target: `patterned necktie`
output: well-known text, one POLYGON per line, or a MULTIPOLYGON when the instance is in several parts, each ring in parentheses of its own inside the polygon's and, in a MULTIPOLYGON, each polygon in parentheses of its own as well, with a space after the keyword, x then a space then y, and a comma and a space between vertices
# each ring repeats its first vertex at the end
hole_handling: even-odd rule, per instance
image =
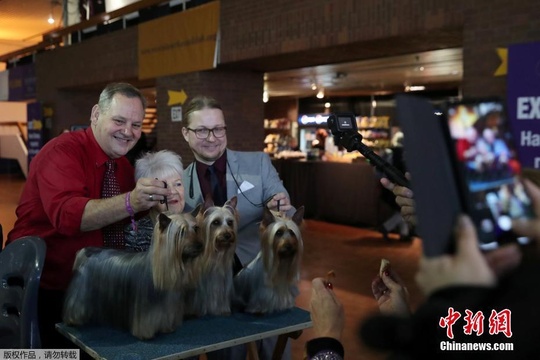
POLYGON ((212 165, 208 167, 208 171, 210 178, 210 183, 211 187, 210 188, 212 192, 212 197, 215 205, 219 206, 223 206, 226 200, 221 187, 219 183, 219 180, 216 171, 215 167, 212 165))
MULTIPOLYGON (((102 190, 101 198, 109 198, 120 194, 120 187, 115 175, 116 167, 116 162, 113 160, 108 160, 105 164, 106 168, 102 190)), ((121 221, 107 226, 102 229, 103 234, 104 246, 112 248, 124 248, 125 244, 123 228, 121 221)))

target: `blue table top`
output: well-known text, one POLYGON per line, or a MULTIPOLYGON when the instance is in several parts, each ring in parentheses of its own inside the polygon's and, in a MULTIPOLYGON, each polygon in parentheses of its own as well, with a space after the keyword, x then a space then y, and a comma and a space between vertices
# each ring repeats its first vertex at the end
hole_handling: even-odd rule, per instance
POLYGON ((242 313, 235 313, 227 317, 208 316, 200 318, 187 320, 173 333, 159 334, 153 339, 146 341, 142 341, 132 336, 129 332, 104 326, 88 326, 72 327, 61 324, 56 325, 56 329, 96 359, 125 360, 159 359, 180 359, 269 337, 305 329, 312 326, 309 312, 296 307, 290 310, 270 315, 258 316, 242 313))

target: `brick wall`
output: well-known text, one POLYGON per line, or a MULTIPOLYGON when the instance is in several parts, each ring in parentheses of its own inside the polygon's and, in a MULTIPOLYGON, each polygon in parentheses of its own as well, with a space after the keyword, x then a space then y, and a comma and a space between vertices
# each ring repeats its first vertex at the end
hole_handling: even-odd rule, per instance
POLYGON ((53 106, 54 111, 51 135, 57 135, 62 128, 68 128, 73 124, 81 124, 88 123, 92 106, 97 103, 99 94, 106 83, 116 81, 129 81, 137 85, 134 80, 137 76, 137 28, 129 28, 123 31, 118 31, 105 35, 88 39, 81 43, 38 54, 36 62, 36 84, 38 99, 53 106))
POLYGON ((464 63, 464 70, 463 93, 468 96, 475 96, 496 95, 504 97, 506 93, 506 76, 495 77, 493 74, 501 62, 496 52, 496 48, 505 48, 512 44, 540 41, 540 2, 536 1, 522 0, 515 3, 498 0, 500 1, 479 1, 471 2, 465 10, 465 26, 463 31, 464 63))
MULTIPOLYGON (((449 47, 464 46, 464 73, 463 92, 464 96, 493 95, 505 95, 505 78, 492 76, 499 63, 495 49, 516 43, 540 40, 540 2, 533 0, 521 0, 515 3, 505 1, 423 0, 384 1, 378 0, 314 0, 276 1, 227 0, 221 2, 221 35, 220 70, 173 76, 146 82, 137 82, 137 28, 130 28, 93 38, 72 46, 37 55, 36 66, 38 99, 52 104, 56 108, 52 133, 58 131, 73 119, 87 118, 90 108, 104 84, 111 81, 129 81, 140 87, 158 85, 158 101, 164 102, 167 89, 188 88, 190 94, 205 90, 225 104, 228 122, 242 118, 243 124, 230 123, 229 139, 231 147, 241 149, 260 149, 263 134, 262 73, 268 71, 395 55, 449 47)), ((158 147, 182 148, 169 130, 170 115, 168 107, 161 102, 159 112, 158 147)))
MULTIPOLYGON (((456 42, 454 30, 451 38, 445 36, 447 29, 461 29, 463 22, 462 4, 466 1, 432 0, 386 1, 374 0, 300 0, 290 1, 280 0, 272 1, 229 0, 221 2, 221 21, 222 47, 221 58, 224 63, 241 61, 284 54, 293 56, 283 63, 303 60, 296 58, 298 52, 307 52, 318 60, 322 57, 327 57, 321 64, 334 62, 378 57, 391 53, 395 55, 406 52, 421 51, 419 49, 447 47, 456 42), (309 51, 316 48, 319 54, 309 51), (326 50, 324 55, 319 52, 324 49, 326 50)), ((313 59, 304 58, 302 66, 313 59)))

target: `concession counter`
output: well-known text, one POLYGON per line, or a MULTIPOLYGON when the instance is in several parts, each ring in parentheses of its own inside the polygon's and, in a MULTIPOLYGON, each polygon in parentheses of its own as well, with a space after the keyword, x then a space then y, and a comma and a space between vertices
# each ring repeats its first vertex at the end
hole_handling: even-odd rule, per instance
POLYGON ((365 161, 349 163, 325 161, 315 161, 280 159, 274 159, 272 161, 290 195, 292 204, 296 207, 305 205, 305 218, 318 220, 341 224, 365 227, 377 227, 398 210, 392 193, 382 187, 375 169, 365 161))

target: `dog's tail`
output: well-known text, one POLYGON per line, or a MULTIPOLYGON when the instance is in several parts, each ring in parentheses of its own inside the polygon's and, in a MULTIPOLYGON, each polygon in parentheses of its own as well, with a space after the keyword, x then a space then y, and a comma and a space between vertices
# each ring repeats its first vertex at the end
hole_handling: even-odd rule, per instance
POLYGON ((63 309, 63 322, 69 325, 81 325, 87 322, 90 318, 92 314, 90 312, 92 308, 89 303, 93 286, 97 286, 91 282, 89 266, 90 268, 89 259, 98 255, 106 251, 110 251, 110 249, 95 247, 85 247, 77 252, 73 267, 73 275, 64 300, 63 309))
POLYGON ((91 306, 89 306, 88 301, 90 297, 89 291, 91 291, 91 284, 90 284, 88 272, 85 267, 80 264, 82 266, 74 270, 73 277, 66 293, 66 294, 63 306, 63 322, 68 325, 81 325, 87 322, 91 316, 91 306))

